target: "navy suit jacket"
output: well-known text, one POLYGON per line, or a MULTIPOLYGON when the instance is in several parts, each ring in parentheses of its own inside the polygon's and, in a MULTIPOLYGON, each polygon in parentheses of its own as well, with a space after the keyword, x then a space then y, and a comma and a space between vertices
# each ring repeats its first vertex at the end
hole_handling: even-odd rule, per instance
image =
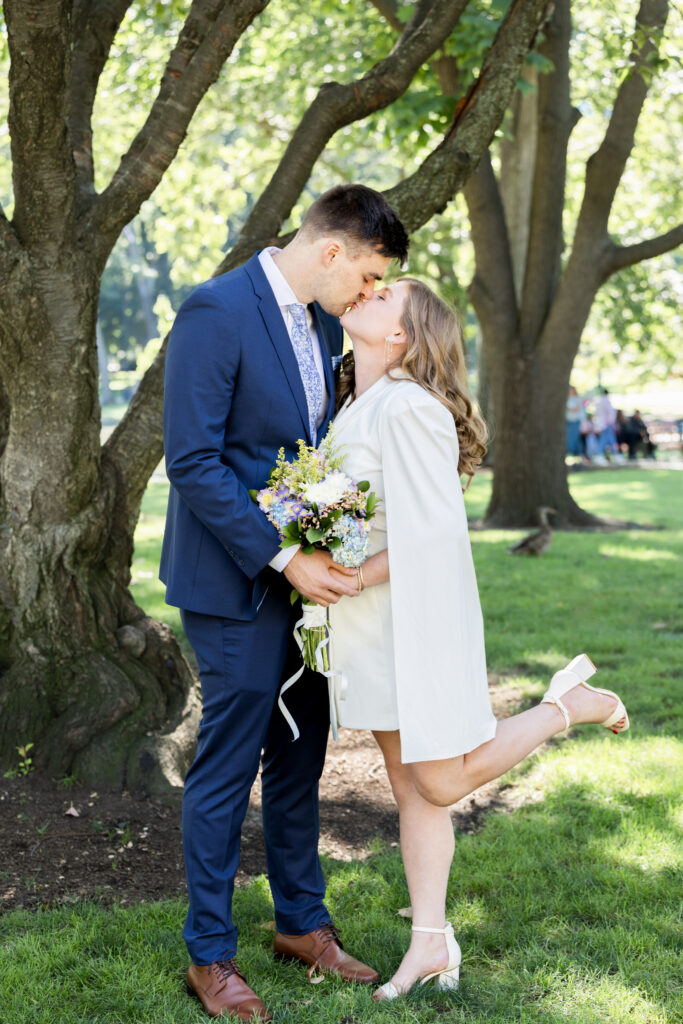
MULTIPOLYGON (((247 493, 264 486, 281 447, 292 458, 299 438, 311 443, 306 399, 297 361, 284 320, 256 254, 243 266, 200 285, 181 306, 170 335, 165 364, 164 433, 166 468, 171 483, 159 578, 167 585, 166 602, 187 610, 242 620, 253 620, 275 572, 267 566, 279 549, 279 535, 247 493)), ((323 358, 329 405, 318 436, 324 435, 334 410, 334 382, 331 356, 342 353, 342 331, 338 321, 313 303, 312 309, 323 358)))

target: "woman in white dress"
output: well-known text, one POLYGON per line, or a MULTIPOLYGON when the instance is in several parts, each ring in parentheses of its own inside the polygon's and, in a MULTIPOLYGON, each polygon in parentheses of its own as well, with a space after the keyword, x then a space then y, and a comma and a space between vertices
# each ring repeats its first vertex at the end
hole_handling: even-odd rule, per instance
POLYGON ((467 529, 461 475, 471 478, 485 451, 485 429, 468 396, 460 331, 456 314, 421 282, 404 278, 347 311, 340 320, 353 343, 353 359, 346 356, 341 375, 334 436, 345 449, 345 471, 355 479, 366 479, 382 501, 371 528, 369 555, 359 574, 359 597, 342 599, 330 608, 334 668, 338 670, 334 698, 340 725, 372 731, 381 749, 399 810, 401 847, 413 912, 412 942, 393 978, 375 992, 375 998, 393 998, 434 977, 443 988, 457 985, 461 952, 445 916, 446 889, 455 843, 448 806, 511 768, 543 742, 572 723, 600 722, 616 733, 628 727, 626 711, 616 694, 586 685, 595 668, 584 654, 555 675, 541 705, 497 723, 489 704, 482 619, 467 529))

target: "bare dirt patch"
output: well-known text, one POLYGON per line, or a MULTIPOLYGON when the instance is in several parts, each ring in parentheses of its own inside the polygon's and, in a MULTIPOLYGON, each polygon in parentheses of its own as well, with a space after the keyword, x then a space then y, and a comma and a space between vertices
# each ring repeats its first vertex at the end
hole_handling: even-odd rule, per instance
MULTIPOLYGON (((26 776, 0 779, 0 913, 19 908, 34 909, 93 899, 105 904, 134 902, 185 895, 180 801, 164 802, 124 794, 101 793, 31 772, 26 776)), ((330 741, 325 772, 321 784, 321 849, 337 861, 368 857, 371 842, 378 838, 388 846, 398 845, 398 816, 379 751, 370 733, 343 730, 338 744, 330 741)), ((260 789, 257 781, 244 825, 238 885, 266 870, 260 811, 260 789)), ((506 795, 494 782, 457 804, 453 811, 454 825, 461 831, 475 831, 489 808, 506 806, 506 795)), ((500 718, 510 714, 519 702, 519 694, 508 686, 501 692, 491 678, 495 714, 500 718)))

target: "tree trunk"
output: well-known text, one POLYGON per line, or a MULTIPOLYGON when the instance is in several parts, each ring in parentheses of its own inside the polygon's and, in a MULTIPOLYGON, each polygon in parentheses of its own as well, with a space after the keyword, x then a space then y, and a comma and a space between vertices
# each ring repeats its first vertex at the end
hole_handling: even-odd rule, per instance
POLYGON ((491 392, 491 384, 486 351, 484 346, 482 333, 479 329, 476 340, 477 388, 476 393, 479 411, 486 425, 488 433, 487 450, 482 462, 482 466, 489 467, 493 466, 495 461, 495 425, 493 403, 491 392))
POLYGON ((2 504, 0 508, 0 663, 7 668, 0 678, 0 763, 8 767, 16 762, 16 745, 34 743, 36 764, 58 776, 75 773, 96 786, 139 787, 158 792, 182 784, 196 728, 198 701, 192 677, 170 629, 147 617, 128 592, 136 510, 132 508, 114 463, 100 452, 96 333, 98 282, 84 259, 52 267, 48 276, 27 259, 21 281, 5 308, 0 338, 5 354, 7 399, 11 409, 0 473, 2 504), (162 733, 161 742, 148 738, 153 730, 162 733))
POLYGON ((96 339, 98 359, 98 367, 100 383, 100 399, 103 405, 111 401, 111 390, 109 385, 108 354, 104 336, 99 319, 96 328, 96 339))
POLYGON ((536 348, 524 356, 520 354, 519 338, 512 336, 505 341, 505 356, 494 361, 491 385, 496 413, 495 468, 491 498, 485 517, 486 525, 492 527, 523 527, 537 525, 539 506, 547 506, 557 511, 552 524, 558 526, 586 526, 598 524, 599 520, 579 507, 569 493, 564 459, 556 456, 565 449, 564 409, 569 377, 566 367, 547 362, 542 351, 536 348))
POLYGON ((496 180, 489 157, 483 159, 463 190, 469 210, 475 256, 475 274, 469 292, 480 322, 495 416, 495 470, 491 500, 485 516, 485 524, 498 527, 527 526, 536 523, 539 505, 556 509, 555 526, 592 525, 600 521, 580 508, 570 496, 565 465, 565 408, 572 365, 598 288, 616 270, 670 249, 683 239, 681 226, 645 242, 620 247, 610 238, 607 228, 612 203, 632 147, 660 37, 668 12, 667 0, 643 0, 637 15, 629 71, 619 87, 603 142, 586 164, 585 192, 568 260, 562 269, 563 235, 562 231, 567 145, 579 113, 571 107, 569 85, 570 0, 556 0, 540 51, 550 61, 553 71, 538 78, 537 91, 515 99, 514 137, 502 144, 500 183, 496 180))
MULTIPOLYGON (((490 160, 484 162, 465 188, 475 249, 476 274, 470 292, 480 322, 495 421, 494 487, 484 521, 491 526, 531 526, 538 522, 538 508, 543 505, 556 509, 554 525, 585 524, 597 521, 578 507, 570 495, 564 460, 564 411, 571 364, 546 359, 541 339, 548 311, 552 307, 560 276, 561 228, 567 143, 575 120, 569 98, 568 46, 571 30, 568 0, 558 0, 540 50, 554 65, 553 73, 539 78, 533 68, 526 68, 525 78, 534 91, 517 92, 513 104, 513 134, 501 144, 501 174, 497 182, 490 160)), ((565 343, 569 346, 579 340, 583 323, 576 336, 565 343)), ((560 347, 557 336, 551 345, 560 347)))
POLYGON ((99 4, 53 0, 27 6, 20 0, 5 0, 6 38, 10 53, 9 116, 15 206, 11 223, 0 208, 0 650, 0 765, 16 765, 16 746, 33 742, 35 765, 58 775, 75 773, 90 785, 162 792, 181 786, 193 749, 200 709, 197 686, 169 628, 149 619, 129 595, 133 534, 145 485, 162 451, 160 415, 155 404, 149 414, 141 407, 150 385, 140 385, 126 418, 103 447, 100 443, 96 329, 98 296, 102 271, 119 235, 153 191, 176 154, 199 101, 216 78, 243 32, 268 0, 192 0, 145 122, 103 193, 95 192, 91 116, 100 74, 130 0, 99 4))

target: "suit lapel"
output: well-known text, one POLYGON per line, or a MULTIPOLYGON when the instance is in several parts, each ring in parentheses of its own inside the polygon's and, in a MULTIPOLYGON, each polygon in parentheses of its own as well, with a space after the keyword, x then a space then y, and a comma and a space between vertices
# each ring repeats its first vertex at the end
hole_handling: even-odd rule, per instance
POLYGON ((325 418, 319 432, 319 440, 325 435, 328 425, 334 414, 335 404, 335 383, 329 339, 325 327, 323 318, 319 314, 319 308, 315 302, 310 307, 320 347, 323 363, 328 399, 328 405, 325 418))
POLYGON ((307 444, 311 443, 308 416, 308 406, 299 368, 292 344, 279 307, 256 254, 244 266, 251 280, 259 300, 259 309, 265 328, 276 351, 300 415, 307 444))

